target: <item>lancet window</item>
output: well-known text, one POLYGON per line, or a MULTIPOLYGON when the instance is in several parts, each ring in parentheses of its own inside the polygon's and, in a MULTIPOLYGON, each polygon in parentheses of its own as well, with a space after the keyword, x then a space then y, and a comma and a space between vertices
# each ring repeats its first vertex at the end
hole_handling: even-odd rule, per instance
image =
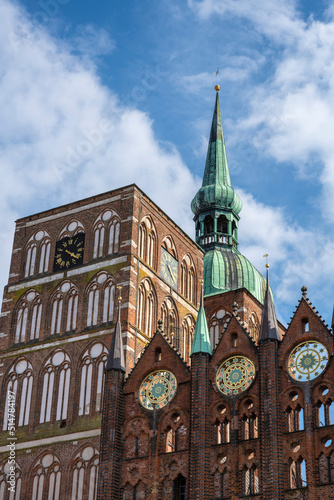
POLYGON ((18 303, 14 321, 14 331, 15 343, 20 343, 39 338, 41 324, 42 306, 42 302, 38 293, 34 290, 31 290, 25 294, 18 303))
POLYGON ((102 407, 102 399, 104 380, 104 369, 108 354, 106 347, 101 343, 96 343, 85 351, 82 359, 81 370, 81 379, 79 403, 78 415, 91 415, 95 412, 101 411, 102 407))
POLYGON ((63 333, 66 331, 71 331, 76 330, 78 305, 78 294, 77 289, 70 281, 66 281, 59 285, 53 294, 51 300, 51 328, 50 333, 53 335, 63 333))
POLYGON ((319 458, 319 476, 320 484, 327 484, 334 483, 334 451, 333 451, 328 455, 330 456, 327 456, 323 453, 322 452, 319 458))
POLYGON ((138 303, 137 322, 139 330, 145 333, 150 337, 153 335, 156 322, 156 294, 151 281, 147 278, 142 281, 139 287, 138 296, 138 303))
POLYGON ((120 219, 117 213, 111 210, 106 210, 97 218, 94 224, 94 240, 93 259, 116 253, 119 251, 120 229, 120 219))
POLYGON ((317 411, 317 426, 321 427, 324 426, 328 426, 334 423, 334 405, 333 400, 332 402, 330 398, 326 403, 319 402, 318 404, 317 411))
POLYGON ((249 318, 249 322, 248 326, 250 335, 256 344, 258 343, 259 337, 260 327, 258 319, 255 313, 252 313, 249 318))
POLYGON ((63 425, 66 424, 71 373, 70 360, 67 354, 63 351, 59 350, 49 357, 45 363, 43 369, 43 383, 40 414, 40 423, 59 421, 63 421, 63 425))
POLYGON ((299 404, 293 409, 289 407, 288 407, 287 411, 288 427, 288 432, 293 432, 301 430, 304 430, 304 415, 303 408, 301 408, 299 404))
POLYGON ((214 475, 214 484, 215 498, 219 499, 220 500, 226 499, 230 497, 229 478, 229 473, 227 468, 224 468, 221 473, 218 469, 214 475))
POLYGON ((186 255, 182 261, 181 266, 181 278, 180 282, 181 286, 181 294, 188 300, 193 303, 194 303, 196 295, 195 286, 195 271, 192 259, 189 255, 186 255))
POLYGON ((24 275, 26 277, 32 276, 38 273, 40 274, 47 272, 49 268, 50 254, 51 243, 49 235, 46 231, 40 231, 31 236, 28 242, 26 249, 26 257, 24 275))
POLYGON ((232 315, 223 309, 219 309, 210 319, 209 325, 210 337, 212 349, 215 348, 219 341, 220 335, 225 329, 232 315))
POLYGON ((181 350, 183 358, 187 361, 189 360, 190 356, 193 336, 194 332, 195 324, 194 318, 190 315, 187 315, 183 321, 182 324, 182 348, 181 350))
POLYGON ((243 470, 244 486, 244 494, 248 496, 249 495, 259 494, 259 473, 258 468, 254 465, 250 468, 249 469, 246 465, 243 470))
POLYGON ((168 336, 171 342, 178 348, 180 344, 180 334, 178 326, 178 314, 177 309, 173 300, 173 299, 168 297, 163 301, 161 308, 161 316, 163 323, 163 329, 164 333, 168 336))
POLYGON ((115 297, 115 285, 111 276, 105 272, 101 272, 92 280, 88 287, 87 327, 88 327, 113 321, 115 297))
POLYGON ((289 464, 289 480, 291 489, 296 489, 301 488, 307 486, 306 469, 306 461, 301 457, 296 461, 290 459, 289 464))
POLYGON ((0 466, 0 498, 3 500, 20 500, 22 477, 21 469, 16 461, 15 466, 15 491, 9 491, 10 482, 13 478, 11 467, 14 465, 10 463, 7 458, 0 466))
POLYGON ((14 423, 14 427, 28 425, 29 421, 33 379, 33 374, 32 365, 24 358, 19 358, 10 369, 8 375, 6 398, 6 402, 4 409, 3 430, 7 430, 13 425, 12 420, 12 415, 7 411, 10 407, 9 403, 14 403, 16 407, 15 412, 16 418, 14 423))
POLYGON ((32 493, 31 500, 42 500, 46 499, 59 500, 60 496, 61 478, 61 469, 58 457, 51 453, 47 453, 41 458, 37 462, 33 468, 32 477, 32 493))
POLYGON ((93 446, 87 446, 76 455, 72 468, 72 493, 71 500, 96 500, 99 457, 98 452, 93 446))
POLYGON ((139 238, 138 253, 139 257, 145 261, 150 267, 156 268, 156 259, 157 239, 157 235, 155 227, 150 217, 145 217, 142 221, 140 225, 139 232, 139 238))

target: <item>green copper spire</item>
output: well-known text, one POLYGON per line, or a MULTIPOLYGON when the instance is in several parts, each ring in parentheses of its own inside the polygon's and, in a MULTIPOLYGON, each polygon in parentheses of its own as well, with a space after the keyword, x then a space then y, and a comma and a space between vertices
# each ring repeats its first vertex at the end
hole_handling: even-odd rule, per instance
POLYGON ((206 161, 202 186, 197 193, 192 201, 191 206, 192 210, 195 215, 196 227, 196 240, 203 247, 215 243, 238 247, 237 234, 237 228, 239 219, 238 215, 242 207, 241 200, 231 185, 230 175, 227 160, 225 144, 222 125, 218 92, 217 92, 206 161))
POLYGON ((218 84, 215 88, 217 91, 202 185, 192 201, 191 207, 193 212, 196 230, 196 242, 205 250, 204 261, 204 293, 205 297, 243 288, 247 289, 259 302, 263 304, 266 290, 266 283, 264 278, 246 258, 238 251, 238 232, 239 214, 242 207, 242 203, 239 197, 232 187, 226 153, 222 124, 218 92, 220 88, 218 84))
POLYGON ((191 352, 191 356, 196 353, 207 353, 212 355, 212 351, 209 333, 207 321, 205 311, 203 305, 203 287, 202 285, 201 295, 201 299, 200 306, 197 318, 192 344, 191 352))

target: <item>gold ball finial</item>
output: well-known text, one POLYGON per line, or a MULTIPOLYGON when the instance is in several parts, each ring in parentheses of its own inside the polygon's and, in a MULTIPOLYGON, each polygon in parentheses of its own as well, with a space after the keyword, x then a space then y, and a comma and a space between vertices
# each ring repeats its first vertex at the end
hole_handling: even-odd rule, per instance
POLYGON ((269 264, 266 264, 266 268, 268 269, 269 268, 269 264))
POLYGON ((220 85, 217 84, 215 87, 215 90, 218 92, 220 89, 220 85))

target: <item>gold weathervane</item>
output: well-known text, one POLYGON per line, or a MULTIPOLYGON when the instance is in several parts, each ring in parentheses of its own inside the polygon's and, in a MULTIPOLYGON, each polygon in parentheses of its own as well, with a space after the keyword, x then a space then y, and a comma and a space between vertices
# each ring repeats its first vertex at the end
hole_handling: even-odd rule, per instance
POLYGON ((266 258, 266 267, 268 270, 269 266, 268 260, 269 254, 267 254, 267 253, 262 256, 265 258, 266 258))
POLYGON ((219 68, 218 66, 216 73, 217 83, 215 87, 215 91, 216 89, 217 93, 220 89, 220 85, 219 87, 218 80, 219 68))

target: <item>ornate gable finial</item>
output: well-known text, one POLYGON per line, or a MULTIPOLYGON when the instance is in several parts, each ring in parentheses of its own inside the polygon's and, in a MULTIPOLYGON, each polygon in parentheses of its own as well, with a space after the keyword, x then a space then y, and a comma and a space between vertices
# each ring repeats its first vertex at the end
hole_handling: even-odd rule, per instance
POLYGON ((234 302, 232 306, 233 314, 235 316, 239 315, 238 314, 238 303, 236 302, 234 302))
POLYGON ((157 332, 162 333, 163 331, 163 326, 162 328, 163 323, 162 319, 159 319, 158 321, 158 325, 157 332))
POLYGON ((302 286, 301 290, 302 292, 302 296, 306 301, 307 297, 307 288, 306 286, 302 286))

